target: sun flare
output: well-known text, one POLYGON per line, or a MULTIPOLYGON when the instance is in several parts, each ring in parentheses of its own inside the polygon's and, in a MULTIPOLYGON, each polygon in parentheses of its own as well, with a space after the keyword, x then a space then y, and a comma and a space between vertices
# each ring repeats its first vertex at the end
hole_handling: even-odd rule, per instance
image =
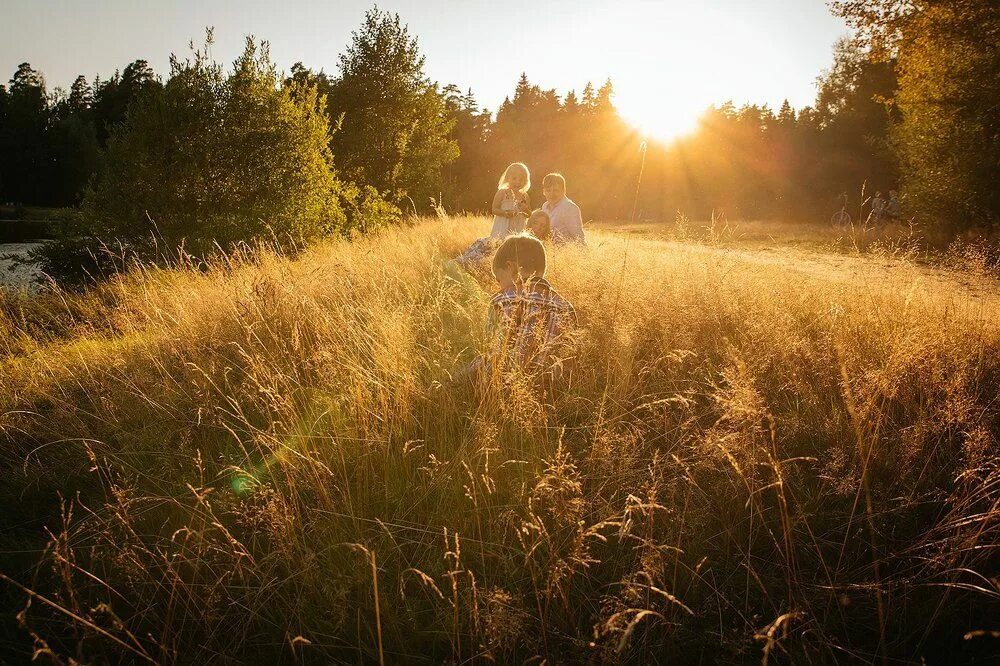
POLYGON ((662 142, 671 142, 681 138, 695 130, 700 116, 703 110, 673 103, 667 100, 649 96, 644 98, 622 95, 617 104, 619 111, 624 119, 642 133, 645 138, 662 142))

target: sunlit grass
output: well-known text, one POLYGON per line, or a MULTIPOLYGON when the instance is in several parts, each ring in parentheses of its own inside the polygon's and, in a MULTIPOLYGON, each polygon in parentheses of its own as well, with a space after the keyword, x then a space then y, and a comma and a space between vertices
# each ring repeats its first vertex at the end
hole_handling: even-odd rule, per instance
POLYGON ((944 645, 962 649, 966 630, 993 629, 1000 593, 989 569, 1000 526, 997 437, 1000 432, 1000 307, 988 278, 927 272, 905 259, 855 260, 848 266, 708 244, 592 230, 589 247, 553 250, 550 280, 578 309, 583 329, 572 383, 543 396, 518 379, 477 387, 454 377, 483 345, 485 309, 492 286, 485 272, 467 280, 445 265, 488 226, 482 219, 453 219, 320 246, 293 260, 260 250, 214 261, 207 271, 143 269, 86 294, 6 299, 0 314, 0 415, 6 507, 21 506, 15 540, 53 532, 44 567, 17 577, 60 608, 35 601, 24 616, 26 627, 61 654, 122 653, 131 658, 192 662, 225 652, 241 660, 308 659, 441 661, 492 658, 502 663, 541 655, 552 663, 643 658, 742 661, 767 651, 820 660, 917 656, 944 645), (71 612, 119 640, 70 619, 71 612), (53 497, 61 490, 65 521, 53 497))

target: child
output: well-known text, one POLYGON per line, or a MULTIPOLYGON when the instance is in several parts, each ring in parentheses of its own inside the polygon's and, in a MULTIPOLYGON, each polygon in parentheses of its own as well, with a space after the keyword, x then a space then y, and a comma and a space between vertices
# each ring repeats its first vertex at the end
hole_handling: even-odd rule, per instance
POLYGON ((554 243, 574 242, 585 243, 585 239, 580 208, 566 196, 566 180, 560 173, 550 173, 543 178, 543 193, 546 199, 542 209, 550 216, 552 239, 554 243))
POLYGON ((501 290, 491 298, 487 330, 493 336, 494 346, 487 365, 495 367, 509 365, 530 373, 544 373, 550 377, 562 374, 565 359, 557 357, 578 325, 574 307, 553 289, 546 279, 546 252, 540 240, 528 235, 515 235, 506 239, 494 255, 492 269, 501 290))
POLYGON ((548 213, 541 209, 535 209, 530 215, 526 223, 526 228, 529 233, 540 241, 547 241, 551 239, 551 219, 548 213))
MULTIPOLYGON (((492 236, 488 236, 476 240, 462 255, 458 256, 455 260, 461 267, 468 269, 470 265, 476 264, 493 252, 502 241, 492 236)), ((540 209, 536 209, 530 215, 525 225, 528 232, 537 239, 544 241, 551 239, 551 230, 550 219, 547 213, 540 209)))
POLYGON ((493 200, 492 211, 495 216, 491 237, 501 240, 511 234, 521 232, 524 227, 525 218, 530 210, 530 201, 527 193, 530 188, 530 172, 524 163, 512 163, 506 169, 500 179, 497 192, 493 200))

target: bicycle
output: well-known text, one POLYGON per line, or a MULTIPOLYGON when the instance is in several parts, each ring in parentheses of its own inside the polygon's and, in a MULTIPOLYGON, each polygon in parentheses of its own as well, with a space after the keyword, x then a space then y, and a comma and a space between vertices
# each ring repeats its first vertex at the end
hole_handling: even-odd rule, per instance
POLYGON ((846 211, 846 203, 840 210, 833 214, 830 220, 831 225, 840 228, 850 225, 852 221, 851 215, 846 211))

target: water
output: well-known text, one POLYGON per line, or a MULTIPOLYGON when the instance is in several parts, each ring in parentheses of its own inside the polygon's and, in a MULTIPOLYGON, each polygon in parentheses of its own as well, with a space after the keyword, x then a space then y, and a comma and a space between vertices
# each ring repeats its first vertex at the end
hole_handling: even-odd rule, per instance
POLYGON ((30 241, 32 242, 9 243, 0 243, 0 289, 16 290, 23 289, 30 291, 36 291, 39 287, 37 280, 41 277, 41 273, 36 266, 29 264, 18 264, 17 260, 26 258, 31 249, 39 247, 44 241, 30 241))

